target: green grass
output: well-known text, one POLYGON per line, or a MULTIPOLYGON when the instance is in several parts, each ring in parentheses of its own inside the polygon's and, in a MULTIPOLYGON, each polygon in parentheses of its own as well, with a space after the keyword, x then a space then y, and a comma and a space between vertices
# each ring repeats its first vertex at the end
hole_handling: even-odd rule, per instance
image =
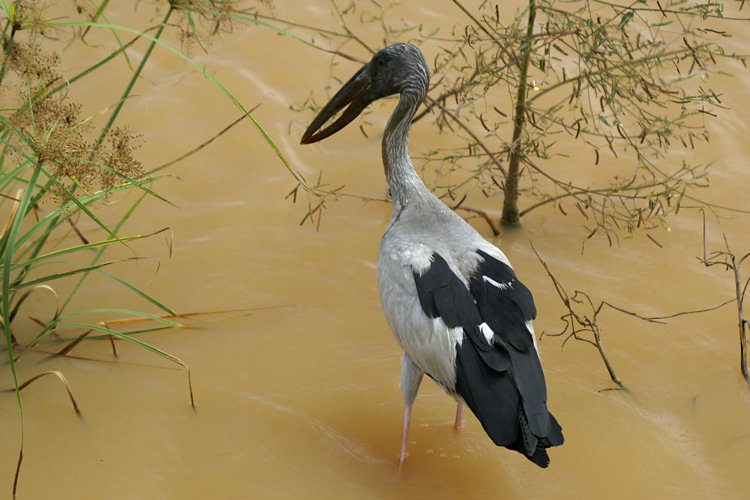
MULTIPOLYGON (((189 366, 180 359, 139 339, 139 334, 182 327, 176 310, 116 274, 117 264, 141 258, 137 257, 107 259, 105 253, 113 246, 128 248, 169 228, 152 229, 133 235, 122 230, 143 201, 150 197, 168 205, 172 203, 154 188, 164 166, 141 165, 134 155, 137 135, 117 126, 120 113, 132 96, 133 85, 142 77, 154 50, 164 50, 183 60, 208 79, 219 95, 231 101, 255 128, 293 176, 298 176, 267 133, 230 91, 190 57, 161 38, 171 30, 179 30, 177 17, 182 15, 189 30, 197 30, 196 19, 211 19, 215 3, 229 9, 232 2, 184 2, 145 6, 163 14, 157 27, 121 26, 107 22, 108 0, 93 2, 87 21, 50 20, 45 13, 47 2, 0 2, 0 27, 3 37, 0 72, 0 194, 0 223, 0 309, 6 360, 1 369, 16 396, 21 430, 19 453, 12 494, 18 490, 24 443, 24 412, 19 392, 40 377, 55 374, 69 395, 75 411, 79 408, 63 372, 45 369, 25 381, 19 380, 19 367, 28 352, 47 342, 61 344, 56 356, 64 356, 86 339, 106 337, 127 342, 186 369, 191 406, 194 402, 189 366), (108 64, 122 57, 133 71, 124 79, 122 97, 109 109, 84 119, 79 116, 80 105, 70 100, 68 89, 81 80, 95 78, 108 64), (97 35, 111 35, 117 48, 73 76, 67 74, 49 48, 50 39, 41 44, 42 30, 55 32, 54 50, 65 51, 66 38, 85 37, 97 30, 97 35), (112 281, 125 294, 133 294, 143 303, 144 312, 108 306, 79 310, 72 309, 73 297, 86 293, 91 272, 112 281), (33 293, 49 293, 56 302, 54 315, 46 321, 36 320, 37 331, 30 331, 26 321, 22 333, 15 331, 33 293), (103 199, 132 189, 138 193, 113 217, 109 207, 105 218, 100 209, 103 199), (140 41, 149 44, 137 66, 127 56, 126 49, 140 41), (81 230, 93 224, 95 230, 81 230)), ((195 153, 227 130, 215 136, 169 164, 195 153)), ((225 9, 236 20, 252 21, 251 17, 225 9)))

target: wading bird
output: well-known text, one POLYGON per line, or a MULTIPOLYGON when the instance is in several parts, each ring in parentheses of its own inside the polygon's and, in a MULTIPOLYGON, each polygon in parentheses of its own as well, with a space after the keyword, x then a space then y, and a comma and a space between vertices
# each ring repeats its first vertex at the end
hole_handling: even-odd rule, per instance
POLYGON ((302 144, 312 143, 332 135, 353 120, 374 100, 400 93, 397 105, 386 125, 382 145, 382 158, 392 200, 392 217, 380 245, 377 268, 381 304, 390 328, 403 350, 401 380, 404 410, 399 466, 401 472, 405 460, 411 411, 422 378, 425 373, 458 402, 454 428, 460 428, 463 403, 468 405, 495 444, 520 452, 541 468, 550 464, 546 448, 563 444, 561 428, 547 408, 546 384, 537 351, 532 324, 536 311, 530 291, 520 282, 505 255, 431 193, 415 172, 408 154, 408 135, 415 112, 426 96, 429 78, 428 67, 419 49, 409 44, 395 44, 382 49, 341 88, 313 120, 301 139, 302 144), (322 129, 342 109, 342 115, 322 129))

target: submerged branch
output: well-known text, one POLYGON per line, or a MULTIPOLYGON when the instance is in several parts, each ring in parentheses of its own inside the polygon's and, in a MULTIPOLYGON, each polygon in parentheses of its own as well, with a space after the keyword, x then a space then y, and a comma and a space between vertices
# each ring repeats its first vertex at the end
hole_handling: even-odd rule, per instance
POLYGON ((550 278, 560 299, 567 311, 561 318, 565 324, 561 331, 547 336, 564 336, 563 346, 571 339, 582 341, 593 345, 599 353, 612 381, 622 389, 627 390, 615 373, 614 369, 604 349, 601 328, 599 321, 599 315, 603 310, 605 306, 621 313, 626 314, 644 321, 656 323, 664 323, 664 320, 686 315, 699 314, 716 310, 734 301, 733 299, 711 307, 687 311, 683 311, 668 315, 646 316, 615 305, 608 301, 602 300, 595 304, 586 292, 577 289, 571 297, 561 283, 553 274, 546 262, 540 256, 532 243, 532 250, 550 278), (586 310, 580 311, 578 306, 587 305, 586 310), (593 340, 585 336, 585 334, 593 335, 593 340))
POLYGON ((740 348, 740 370, 743 377, 748 386, 750 386, 750 376, 748 372, 747 360, 748 356, 748 331, 750 328, 750 322, 744 318, 744 313, 743 308, 745 295, 747 288, 750 283, 750 278, 743 284, 741 273, 741 267, 745 260, 750 256, 750 252, 738 259, 736 255, 732 252, 725 234, 723 236, 726 251, 715 251, 708 255, 706 249, 706 234, 705 211, 702 212, 703 226, 702 240, 703 246, 703 257, 698 260, 707 267, 719 265, 733 272, 735 296, 730 302, 735 302, 737 309, 737 320, 740 348))
POLYGON ((595 308, 590 298, 585 292, 577 291, 570 297, 563 286, 552 273, 549 267, 536 250, 533 244, 531 244, 534 253, 553 283, 560 299, 568 312, 560 318, 566 323, 564 329, 556 334, 547 334, 551 336, 561 336, 570 330, 564 341, 563 345, 571 338, 587 342, 596 347, 603 361, 611 379, 619 388, 629 392, 616 375, 613 367, 605 353, 601 336, 601 331, 597 321, 597 317, 604 303, 601 303, 595 308), (580 304, 579 295, 584 297, 591 308, 593 314, 589 315, 576 312, 574 304, 580 304), (580 335, 587 332, 593 333, 594 342, 580 335))
POLYGON ((460 205, 452 208, 455 210, 461 210, 475 214, 479 216, 487 223, 495 237, 500 235, 500 229, 493 218, 484 210, 477 208, 460 205))

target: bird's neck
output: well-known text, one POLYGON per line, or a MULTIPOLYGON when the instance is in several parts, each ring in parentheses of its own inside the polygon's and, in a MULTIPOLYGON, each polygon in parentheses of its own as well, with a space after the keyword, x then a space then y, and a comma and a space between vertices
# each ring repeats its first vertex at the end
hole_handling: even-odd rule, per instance
POLYGON ((423 97, 413 93, 402 93, 397 106, 390 118, 386 126, 382 143, 382 153, 385 172, 394 206, 400 208, 427 195, 429 191, 416 173, 411 162, 408 152, 408 137, 412 119, 423 97))

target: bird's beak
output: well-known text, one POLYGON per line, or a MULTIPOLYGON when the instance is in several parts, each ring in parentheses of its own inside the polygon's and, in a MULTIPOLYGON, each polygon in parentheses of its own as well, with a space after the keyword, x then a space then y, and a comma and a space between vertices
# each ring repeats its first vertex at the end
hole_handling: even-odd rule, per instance
POLYGON ((353 120, 374 100, 370 94, 372 78, 369 73, 369 63, 364 66, 348 81, 344 85, 325 106, 314 119, 301 138, 301 144, 310 144, 321 140, 335 133, 340 130, 353 120), (322 129, 320 128, 346 106, 341 116, 328 126, 322 129))

